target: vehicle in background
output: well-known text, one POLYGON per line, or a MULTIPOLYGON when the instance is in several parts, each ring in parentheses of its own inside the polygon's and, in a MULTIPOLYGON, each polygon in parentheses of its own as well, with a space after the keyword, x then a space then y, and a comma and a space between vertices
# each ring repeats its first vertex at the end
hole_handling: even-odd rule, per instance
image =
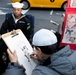
POLYGON ((63 8, 65 11, 66 8, 67 0, 11 0, 11 2, 23 2, 25 4, 25 8, 28 8, 30 5, 30 7, 34 7, 47 8, 63 8))

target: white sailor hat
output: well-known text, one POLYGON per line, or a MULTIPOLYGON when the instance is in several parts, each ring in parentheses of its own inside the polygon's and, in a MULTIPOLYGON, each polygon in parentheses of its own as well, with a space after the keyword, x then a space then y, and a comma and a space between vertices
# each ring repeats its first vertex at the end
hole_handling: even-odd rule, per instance
POLYGON ((34 34, 32 44, 35 46, 47 46, 52 45, 56 43, 57 43, 57 38, 55 34, 51 31, 47 29, 41 29, 34 34))
POLYGON ((13 8, 23 8, 24 4, 23 3, 15 2, 16 3, 12 3, 13 8))

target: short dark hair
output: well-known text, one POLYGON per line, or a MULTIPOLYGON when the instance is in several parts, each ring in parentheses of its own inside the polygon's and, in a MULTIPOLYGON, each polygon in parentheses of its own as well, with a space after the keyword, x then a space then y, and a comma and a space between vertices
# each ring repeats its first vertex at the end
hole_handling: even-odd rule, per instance
POLYGON ((57 52, 57 43, 55 43, 55 44, 47 46, 36 46, 34 47, 39 47, 44 54, 52 54, 56 52, 57 52))

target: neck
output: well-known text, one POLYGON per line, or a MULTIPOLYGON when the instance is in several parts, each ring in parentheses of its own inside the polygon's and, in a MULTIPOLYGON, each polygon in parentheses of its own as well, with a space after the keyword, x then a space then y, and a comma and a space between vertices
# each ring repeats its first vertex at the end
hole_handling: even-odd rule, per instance
POLYGON ((52 55, 48 54, 50 55, 42 53, 42 58, 48 57, 52 55))
POLYGON ((50 64, 50 60, 49 61, 49 63, 47 63, 48 61, 47 61, 51 55, 43 54, 42 55, 40 61, 39 59, 39 64, 47 65, 50 64))
POLYGON ((16 19, 18 19, 22 16, 21 15, 17 16, 14 15, 16 19))
POLYGON ((16 19, 19 19, 21 17, 19 16, 15 16, 16 19))

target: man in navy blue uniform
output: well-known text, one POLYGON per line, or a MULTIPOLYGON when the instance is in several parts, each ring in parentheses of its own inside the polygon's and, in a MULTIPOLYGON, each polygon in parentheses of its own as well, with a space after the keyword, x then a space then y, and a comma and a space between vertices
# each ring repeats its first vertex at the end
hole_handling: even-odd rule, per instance
MULTIPOLYGON (((25 14, 22 14, 22 9, 24 5, 23 3, 15 2, 17 3, 12 3, 13 9, 13 13, 11 13, 11 15, 7 20, 6 18, 2 25, 0 30, 0 34, 3 34, 11 31, 15 29, 21 29, 24 34, 29 41, 30 41, 31 37, 30 39, 31 31, 31 26, 30 21, 26 16, 25 14)), ((0 51, 1 49, 0 54, 0 58, 1 56, 0 61, 1 66, 2 66, 3 62, 2 58, 3 52, 6 52, 7 47, 1 38, 0 41, 0 51)), ((0 70, 1 71, 3 72, 2 68, 4 69, 4 67, 1 67, 3 68, 0 67, 1 69, 0 70)), ((7 56, 7 55, 6 54, 6 56, 7 56)))

